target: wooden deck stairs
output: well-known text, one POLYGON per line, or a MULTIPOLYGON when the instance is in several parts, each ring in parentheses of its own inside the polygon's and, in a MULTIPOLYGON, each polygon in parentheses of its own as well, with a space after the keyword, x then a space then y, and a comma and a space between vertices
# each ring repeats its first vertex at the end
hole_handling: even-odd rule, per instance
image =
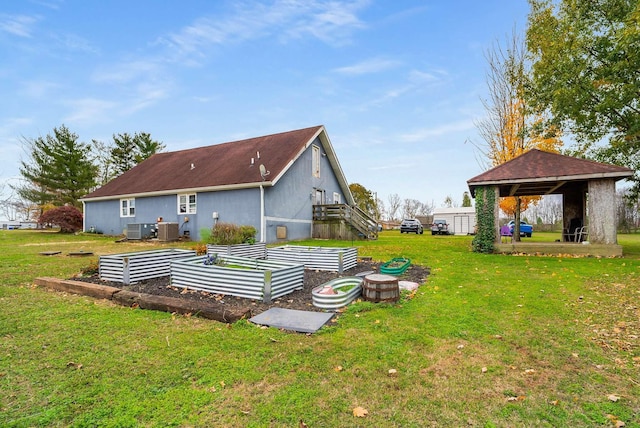
POLYGON ((378 237, 378 224, 376 220, 357 207, 353 207, 345 204, 323 204, 323 205, 313 205, 313 237, 327 239, 359 239, 376 240, 378 237))

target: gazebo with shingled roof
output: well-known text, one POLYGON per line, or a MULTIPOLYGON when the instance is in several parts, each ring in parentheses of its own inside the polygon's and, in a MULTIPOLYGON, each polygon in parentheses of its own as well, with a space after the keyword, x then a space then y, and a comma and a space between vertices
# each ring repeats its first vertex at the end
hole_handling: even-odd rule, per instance
MULTIPOLYGON (((634 171, 629 168, 582 159, 534 149, 489 170, 467 181, 472 196, 475 197, 476 190, 481 187, 493 187, 496 192, 494 230, 499 231, 499 210, 498 205, 499 197, 514 196, 529 196, 558 194, 562 195, 563 217, 563 242, 571 242, 576 228, 584 226, 588 234, 588 240, 591 244, 617 246, 615 190, 617 181, 633 176, 634 171)), ((496 232, 496 244, 500 244, 500 234, 496 232)))

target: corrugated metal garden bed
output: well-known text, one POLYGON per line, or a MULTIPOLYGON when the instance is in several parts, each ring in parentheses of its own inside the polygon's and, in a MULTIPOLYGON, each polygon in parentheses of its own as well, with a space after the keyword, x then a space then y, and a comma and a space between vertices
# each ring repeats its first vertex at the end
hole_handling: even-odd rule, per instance
POLYGON ((353 247, 342 248, 338 247, 319 247, 288 245, 277 247, 267 248, 267 259, 294 262, 302 264, 308 269, 339 272, 353 268, 357 265, 357 248, 353 247))
POLYGON ((253 244, 216 245, 207 244, 207 254, 211 255, 216 254, 222 256, 231 256, 246 257, 259 259, 263 259, 267 257, 266 244, 261 242, 257 242, 253 244))
POLYGON ((258 300, 268 303, 273 299, 281 297, 303 287, 304 275, 304 267, 301 263, 257 259, 244 257, 226 256, 218 256, 215 264, 204 264, 210 262, 212 256, 198 256, 192 258, 177 260, 171 263, 171 284, 177 287, 258 300))
POLYGON ((361 277, 352 276, 348 277, 337 278, 316 287, 312 291, 312 302, 314 306, 321 308, 334 310, 346 306, 361 295, 363 278, 361 277))
POLYGON ((170 265, 171 261, 195 256, 196 252, 194 250, 174 249, 162 249, 158 250, 154 250, 107 255, 99 256, 99 275, 100 279, 122 283, 126 285, 133 284, 143 280, 167 276, 170 274, 170 265))

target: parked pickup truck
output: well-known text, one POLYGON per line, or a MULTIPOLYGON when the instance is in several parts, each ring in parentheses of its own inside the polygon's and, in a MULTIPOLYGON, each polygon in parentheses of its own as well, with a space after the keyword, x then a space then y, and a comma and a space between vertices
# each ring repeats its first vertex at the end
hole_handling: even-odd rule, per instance
MULTIPOLYGON (((524 221, 520 221, 520 236, 523 237, 521 236, 531 237, 533 232, 533 226, 529 224, 524 221)), ((515 220, 512 220, 508 222, 508 225, 512 234, 514 233, 515 220)))
POLYGON ((434 235, 448 235, 449 233, 449 228, 448 230, 449 225, 447 224, 446 220, 434 220, 433 224, 431 226, 431 234, 434 235))

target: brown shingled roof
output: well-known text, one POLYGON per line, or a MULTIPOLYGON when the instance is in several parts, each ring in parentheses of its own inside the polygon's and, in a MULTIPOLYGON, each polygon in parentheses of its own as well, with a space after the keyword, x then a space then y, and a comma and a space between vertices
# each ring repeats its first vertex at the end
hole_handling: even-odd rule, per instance
POLYGON ((523 196, 540 195, 551 193, 560 193, 561 187, 568 183, 600 178, 610 178, 621 179, 629 177, 635 173, 631 169, 614 165, 601 163, 534 149, 466 181, 473 195, 477 187, 490 185, 499 186, 501 195, 523 196))
POLYGON ((99 199, 126 195, 159 194, 175 191, 231 188, 236 187, 257 187, 262 181, 258 165, 262 164, 270 171, 268 185, 272 185, 315 138, 325 132, 323 125, 308 128, 232 142, 191 149, 172 152, 157 153, 128 171, 83 198, 84 200, 99 199), (254 165, 250 164, 253 157, 254 165))

